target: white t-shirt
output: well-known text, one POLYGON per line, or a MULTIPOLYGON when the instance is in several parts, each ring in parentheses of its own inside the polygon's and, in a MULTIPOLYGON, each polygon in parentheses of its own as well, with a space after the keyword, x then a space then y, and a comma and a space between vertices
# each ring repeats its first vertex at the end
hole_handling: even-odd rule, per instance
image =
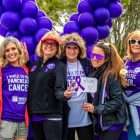
POLYGON ((83 103, 87 102, 87 93, 84 92, 80 83, 81 77, 85 77, 85 74, 83 69, 82 66, 78 60, 77 62, 73 63, 71 63, 67 62, 67 80, 68 86, 72 85, 74 90, 73 89, 73 94, 71 98, 71 99, 68 100, 68 104, 70 108, 70 110, 68 120, 68 127, 70 128, 77 127, 81 127, 90 125, 92 123, 87 112, 85 112, 82 108, 83 103))

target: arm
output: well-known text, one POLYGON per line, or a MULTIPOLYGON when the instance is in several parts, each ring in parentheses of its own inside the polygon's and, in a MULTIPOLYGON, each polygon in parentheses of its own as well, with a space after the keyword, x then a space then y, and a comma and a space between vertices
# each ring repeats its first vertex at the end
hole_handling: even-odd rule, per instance
POLYGON ((112 113, 120 109, 120 108, 123 104, 122 90, 120 85, 119 81, 112 78, 108 80, 110 82, 108 83, 109 89, 108 87, 109 99, 103 104, 98 104, 97 106, 90 103, 85 103, 83 107, 85 111, 97 114, 107 114, 112 113))
POLYGON ((109 78, 108 82, 108 86, 109 86, 107 90, 108 90, 109 98, 104 104, 100 104, 94 107, 94 113, 101 114, 107 114, 112 113, 120 109, 120 108, 123 104, 122 90, 120 84, 120 82, 116 79, 114 77, 110 77, 112 78, 109 78))
POLYGON ((55 95, 58 100, 64 100, 64 92, 66 89, 66 69, 65 65, 61 62, 58 62, 57 66, 56 67, 56 74, 55 89, 55 95))

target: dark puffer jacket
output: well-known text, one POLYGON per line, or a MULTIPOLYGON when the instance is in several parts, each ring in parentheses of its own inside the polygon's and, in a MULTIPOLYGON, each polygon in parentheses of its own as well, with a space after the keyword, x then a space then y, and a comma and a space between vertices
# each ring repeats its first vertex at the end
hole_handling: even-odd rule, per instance
POLYGON ((61 62, 56 58, 51 58, 45 63, 43 63, 42 59, 40 59, 32 66, 31 71, 29 75, 29 95, 28 102, 29 112, 31 115, 34 114, 39 114, 55 116, 56 115, 62 115, 63 113, 63 107, 64 93, 66 86, 66 70, 64 64, 61 62))

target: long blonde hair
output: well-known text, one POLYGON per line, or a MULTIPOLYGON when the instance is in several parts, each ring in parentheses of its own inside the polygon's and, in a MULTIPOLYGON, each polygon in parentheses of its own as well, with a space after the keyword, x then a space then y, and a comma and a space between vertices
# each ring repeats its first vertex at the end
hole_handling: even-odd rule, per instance
POLYGON ((126 51, 126 57, 131 60, 133 60, 134 55, 131 53, 131 49, 130 46, 129 41, 133 36, 138 35, 140 36, 140 30, 136 30, 128 34, 128 36, 127 36, 125 41, 126 51))
POLYGON ((100 48, 104 51, 105 55, 106 59, 105 57, 105 61, 107 64, 107 66, 103 74, 103 80, 104 82, 106 78, 107 79, 110 74, 114 76, 115 76, 116 79, 120 79, 119 74, 120 71, 123 67, 123 61, 118 53, 117 49, 116 48, 113 44, 109 43, 100 42, 96 44, 95 47, 99 47, 100 48))
POLYGON ((4 38, 4 39, 0 46, 0 67, 3 67, 7 65, 8 63, 7 59, 5 57, 5 49, 8 44, 11 43, 15 44, 18 50, 20 55, 19 56, 19 65, 21 66, 27 63, 28 59, 26 54, 25 53, 22 45, 19 40, 13 37, 8 37, 4 38))

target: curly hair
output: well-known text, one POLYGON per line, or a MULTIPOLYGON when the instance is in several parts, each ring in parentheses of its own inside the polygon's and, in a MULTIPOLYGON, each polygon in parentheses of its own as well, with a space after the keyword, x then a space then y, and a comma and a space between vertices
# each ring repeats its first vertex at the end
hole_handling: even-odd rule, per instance
POLYGON ((72 34, 69 34, 62 36, 63 44, 62 52, 62 56, 66 56, 66 51, 65 53, 66 45, 66 44, 70 42, 74 42, 78 45, 79 49, 79 53, 78 58, 85 58, 86 56, 86 51, 85 42, 81 36, 79 34, 75 33, 70 33, 72 34))

